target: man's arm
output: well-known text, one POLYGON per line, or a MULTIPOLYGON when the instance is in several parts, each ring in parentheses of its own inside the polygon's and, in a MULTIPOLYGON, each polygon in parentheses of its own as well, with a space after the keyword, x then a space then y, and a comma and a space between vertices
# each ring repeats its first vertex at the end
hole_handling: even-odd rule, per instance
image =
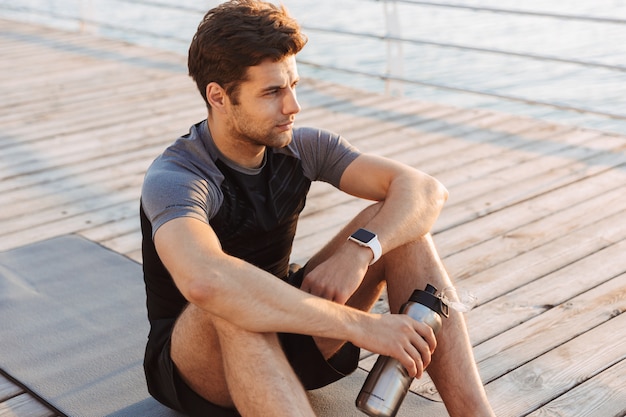
POLYGON ((340 189, 352 195, 371 200, 383 202, 382 208, 367 226, 377 234, 384 252, 390 251, 399 246, 418 239, 430 231, 438 217, 448 196, 447 190, 434 178, 422 172, 400 163, 381 157, 370 155, 361 155, 347 167, 341 179, 340 189))
MULTIPOLYGON (((343 173, 340 184, 341 190, 358 197, 381 202, 380 211, 363 227, 377 234, 384 254, 400 246, 420 238, 430 231, 439 215, 448 195, 447 191, 437 180, 422 172, 397 162, 381 157, 363 154, 353 161, 343 173)), ((361 247, 347 240, 331 257, 308 273, 301 288, 311 293, 342 304, 354 293, 361 283, 373 255, 369 248, 361 247)))
POLYGON ((429 358, 435 343, 433 336, 425 342, 417 334, 429 334, 429 327, 405 317, 397 318, 366 313, 316 297, 294 288, 266 272, 248 263, 224 253, 215 234, 209 225, 196 219, 183 217, 167 222, 156 231, 155 238, 156 249, 179 289, 187 300, 211 314, 222 318, 246 330, 256 332, 290 332, 349 341, 371 351, 395 357, 410 371, 417 372, 415 361, 420 358, 429 358), (373 339, 370 334, 376 334, 381 336, 373 339))

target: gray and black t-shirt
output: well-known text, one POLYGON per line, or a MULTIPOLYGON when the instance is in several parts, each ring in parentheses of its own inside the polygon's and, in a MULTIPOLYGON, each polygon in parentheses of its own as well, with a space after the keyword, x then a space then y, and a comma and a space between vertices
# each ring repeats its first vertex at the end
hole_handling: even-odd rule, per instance
POLYGON ((180 138, 152 163, 146 175, 141 196, 142 209, 141 214, 143 237, 143 262, 148 302, 148 316, 152 320, 178 317, 186 302, 158 257, 152 238, 159 227, 175 218, 190 217, 209 223, 218 237, 225 252, 257 266, 281 278, 286 276, 298 217, 304 206, 311 182, 318 180, 327 182, 337 187, 345 169, 360 153, 344 139, 327 131, 309 128, 298 128, 293 130, 293 141, 283 149, 267 148, 261 168, 249 169, 238 166, 221 154, 213 142, 206 120, 191 128, 189 134, 180 138))

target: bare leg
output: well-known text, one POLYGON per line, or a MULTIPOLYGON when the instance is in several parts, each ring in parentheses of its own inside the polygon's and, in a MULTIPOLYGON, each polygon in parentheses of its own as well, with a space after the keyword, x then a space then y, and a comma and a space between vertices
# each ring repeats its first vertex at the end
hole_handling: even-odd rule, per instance
MULTIPOLYGON (((443 327, 437 335, 437 347, 427 370, 438 390, 451 416, 494 416, 488 401, 476 366, 463 315, 451 309, 449 318, 443 320, 443 327)), ((438 255, 430 234, 416 242, 399 248, 388 254, 385 260, 389 300, 391 312, 398 312, 400 307, 408 298, 414 289, 423 289, 429 283, 441 290, 452 285, 445 269, 438 255)))
POLYGON ((276 335, 253 333, 241 329, 224 320, 213 317, 191 304, 183 313, 177 322, 172 337, 171 355, 178 369, 186 383, 199 394, 211 402, 226 407, 236 407, 242 416, 295 416, 310 417, 315 415, 309 403, 304 390, 284 355, 276 335))
MULTIPOLYGON (((387 253, 375 264, 368 271, 362 285, 348 301, 347 305, 367 311, 373 306, 386 282, 391 312, 397 313, 415 289, 424 289, 428 283, 441 290, 452 285, 447 273, 438 255, 431 236, 427 234, 419 240, 396 249, 387 253)), ((428 368, 429 373, 441 395, 451 416, 470 416, 474 417, 487 416, 494 416, 488 401, 474 361, 473 353, 462 314, 451 310, 449 318, 443 320, 443 326, 437 337, 437 347, 428 368)), ((366 224, 378 211, 380 206, 376 204, 367 208, 358 215, 323 249, 307 264, 309 270, 331 255, 347 238, 350 233, 366 224)), ((321 351, 327 356, 331 355, 340 347, 342 342, 323 339, 315 339, 321 351)))

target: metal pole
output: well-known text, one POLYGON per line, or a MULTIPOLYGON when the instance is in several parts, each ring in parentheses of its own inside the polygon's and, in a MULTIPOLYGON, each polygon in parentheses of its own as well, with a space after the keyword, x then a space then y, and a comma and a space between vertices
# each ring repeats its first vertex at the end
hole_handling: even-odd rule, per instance
POLYGON ((80 0, 80 14, 79 31, 82 33, 88 33, 92 34, 96 31, 93 23, 94 21, 93 4, 93 0, 80 0))
POLYGON ((398 8, 396 0, 385 0, 383 4, 386 26, 387 38, 386 42, 387 56, 387 73, 390 77, 385 81, 385 93, 391 95, 402 96, 404 91, 404 83, 395 81, 392 78, 399 79, 404 78, 404 67, 403 42, 396 40, 402 37, 401 24, 399 17, 398 8))

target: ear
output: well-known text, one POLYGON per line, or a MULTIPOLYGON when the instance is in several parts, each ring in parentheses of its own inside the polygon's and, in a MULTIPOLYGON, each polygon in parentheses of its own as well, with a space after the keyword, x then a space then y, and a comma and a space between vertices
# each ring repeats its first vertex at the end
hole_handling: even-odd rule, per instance
POLYGON ((212 108, 218 111, 222 111, 226 103, 227 96, 225 91, 217 82, 212 82, 207 85, 206 90, 206 94, 207 100, 212 108))

